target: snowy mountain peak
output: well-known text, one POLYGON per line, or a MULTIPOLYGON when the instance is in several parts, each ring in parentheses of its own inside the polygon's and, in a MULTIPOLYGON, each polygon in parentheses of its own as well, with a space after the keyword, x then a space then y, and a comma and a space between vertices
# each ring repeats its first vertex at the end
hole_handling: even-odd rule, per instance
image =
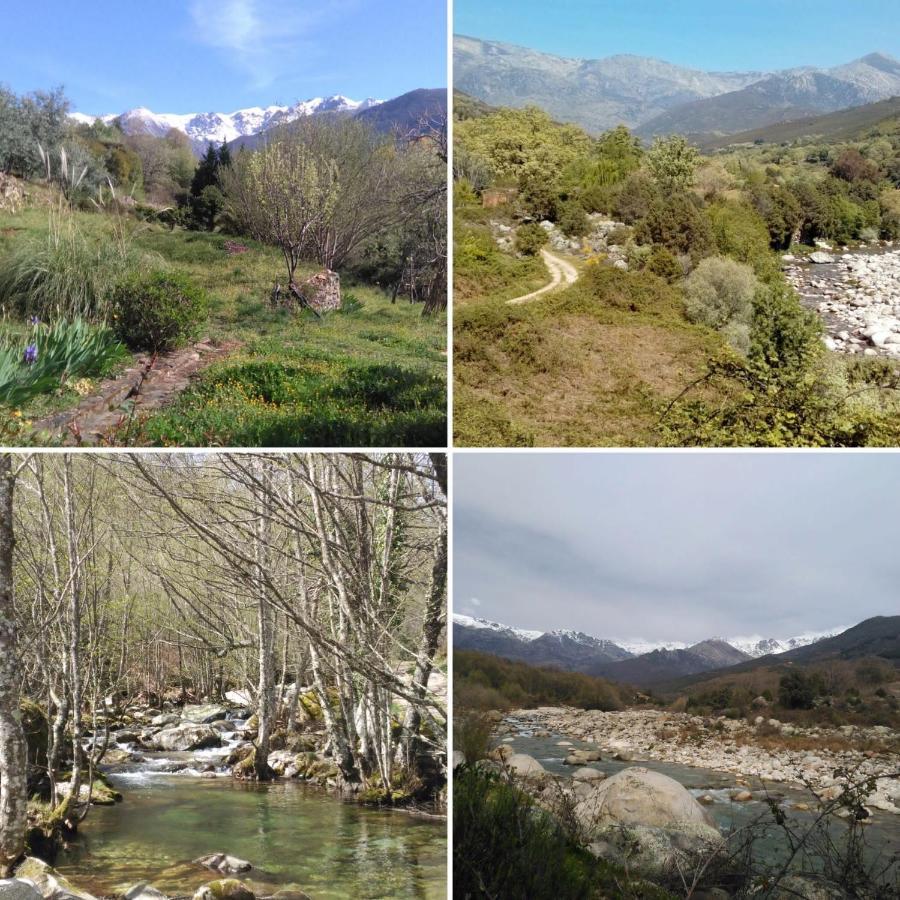
POLYGON ((120 114, 93 116, 79 112, 71 113, 70 118, 80 124, 91 124, 98 119, 107 124, 119 120, 124 131, 129 134, 150 134, 162 138, 173 128, 189 136, 196 150, 202 150, 209 143, 219 143, 259 133, 275 126, 285 124, 306 116, 329 112, 355 113, 379 105, 382 101, 372 98, 359 101, 338 94, 327 97, 318 97, 296 102, 290 106, 251 107, 228 113, 209 112, 180 114, 156 113, 146 107, 137 107, 120 114))
POLYGON ((530 642, 542 636, 544 632, 515 628, 481 618, 454 613, 452 617, 454 624, 469 628, 486 629, 513 636, 524 642, 530 642))

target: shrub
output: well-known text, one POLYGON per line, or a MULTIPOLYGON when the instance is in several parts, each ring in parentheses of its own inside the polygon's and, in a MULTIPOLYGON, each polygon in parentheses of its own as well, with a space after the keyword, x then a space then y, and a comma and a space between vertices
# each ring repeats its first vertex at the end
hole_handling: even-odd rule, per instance
POLYGON ((557 212, 557 223, 560 229, 567 235, 571 237, 580 237, 588 234, 590 230, 590 223, 582 205, 576 201, 570 200, 561 203, 557 212))
POLYGON ((635 231, 635 239, 640 243, 646 244, 655 243, 666 247, 673 252, 690 254, 691 258, 696 261, 708 253, 712 245, 712 234, 708 218, 695 197, 684 192, 676 192, 651 205, 647 214, 638 224, 635 231))
POLYGON ((779 683, 779 704, 788 709, 811 709, 816 698, 821 692, 820 679, 814 674, 808 674, 799 669, 795 669, 782 676, 779 683))
POLYGON ((711 205, 707 210, 711 226, 714 243, 719 254, 752 266, 758 275, 762 275, 771 270, 774 264, 770 250, 770 236, 766 224, 757 210, 747 204, 728 201, 720 201, 711 205))
POLYGON ((148 274, 136 273, 119 283, 113 293, 113 304, 117 334, 131 348, 158 352, 172 349, 195 335, 197 328, 207 315, 208 301, 205 292, 195 286, 186 275, 157 271, 148 274))
POLYGON ((646 265, 646 269, 671 284, 679 280, 684 274, 677 258, 666 247, 653 247, 646 265))
POLYGON ((519 227, 516 232, 515 245, 517 252, 527 256, 535 256, 548 241, 548 232, 537 223, 527 223, 519 227))
POLYGON ((706 325, 719 330, 732 325, 745 326, 737 331, 731 329, 732 338, 744 332, 746 339, 739 340, 745 352, 749 347, 749 326, 752 313, 752 305, 758 282, 750 267, 730 259, 719 257, 710 257, 702 261, 685 281, 685 307, 688 318, 693 322, 706 325))
POLYGON ((460 897, 501 897, 517 900, 566 897, 572 900, 602 895, 598 888, 598 870, 603 865, 568 838, 557 823, 526 794, 497 776, 469 766, 457 768, 454 778, 453 832, 454 836, 454 894, 460 897))
POLYGON ((634 172, 622 184, 618 191, 613 206, 615 215, 625 223, 631 225, 646 217, 654 204, 659 202, 660 196, 657 188, 647 175, 641 172, 634 172))

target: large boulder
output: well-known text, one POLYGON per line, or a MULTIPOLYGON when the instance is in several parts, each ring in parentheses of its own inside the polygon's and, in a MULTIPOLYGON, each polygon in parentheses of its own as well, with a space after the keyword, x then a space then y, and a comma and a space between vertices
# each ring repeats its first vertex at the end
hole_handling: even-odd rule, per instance
POLYGON ((583 836, 594 854, 629 868, 638 875, 652 879, 669 876, 676 872, 693 873, 721 844, 722 838, 710 815, 682 785, 665 775, 640 767, 631 767, 592 787, 591 792, 577 801, 574 812, 583 836))
POLYGON ((58 873, 49 865, 37 857, 26 857, 15 872, 16 879, 30 882, 36 889, 44 900, 95 900, 92 896, 75 888, 70 882, 58 873))
POLYGON ((252 698, 249 691, 245 690, 228 690, 224 696, 226 701, 238 707, 244 708, 252 705, 252 698))
POLYGON ((180 723, 181 719, 180 715, 173 713, 161 713, 151 718, 151 725, 158 727, 164 727, 176 725, 180 723))
POLYGON ((207 724, 227 717, 227 709, 223 706, 216 704, 201 704, 197 705, 187 705, 182 708, 182 718, 185 722, 197 724, 207 724))
POLYGON ((202 886, 193 894, 193 900, 255 900, 255 894, 241 882, 235 879, 220 879, 202 886))
POLYGON ((169 751, 188 751, 221 746, 221 737, 218 731, 209 725, 205 724, 193 724, 189 723, 161 731, 154 736, 153 741, 157 749, 169 751))
POLYGON ((298 284, 292 283, 291 289, 294 294, 302 298, 303 304, 318 312, 340 309, 341 305, 341 296, 340 277, 338 273, 327 269, 323 269, 298 284))
POLYGON ((215 870, 223 874, 237 874, 248 871, 253 867, 248 861, 220 852, 193 860, 193 863, 199 865, 215 870))
POLYGON ((545 774, 545 770, 541 763, 529 755, 520 753, 517 753, 512 755, 505 760, 505 765, 509 770, 517 775, 528 777, 539 776, 545 774))
POLYGON ((31 882, 18 879, 0 879, 0 900, 41 900, 42 896, 31 882))
POLYGON ((576 806, 575 813, 583 827, 605 824, 642 825, 662 827, 685 823, 693 823, 714 827, 714 821, 710 815, 681 784, 666 775, 640 767, 631 767, 622 770, 598 785, 590 797, 576 806))

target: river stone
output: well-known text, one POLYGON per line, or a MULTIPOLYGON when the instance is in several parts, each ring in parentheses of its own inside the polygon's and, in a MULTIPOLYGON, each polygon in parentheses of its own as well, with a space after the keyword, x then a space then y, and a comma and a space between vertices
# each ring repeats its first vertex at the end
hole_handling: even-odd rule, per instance
POLYGON ((225 707, 215 704, 201 704, 199 705, 186 705, 182 711, 182 718, 187 722, 197 724, 207 724, 221 719, 225 719, 227 715, 227 711, 225 707))
POLYGON ((575 805, 575 817, 588 830, 597 825, 610 823, 661 827, 663 828, 684 823, 692 823, 709 827, 714 826, 714 821, 710 815, 681 784, 666 775, 640 767, 630 767, 615 774, 596 787, 591 796, 575 805))
POLYGON ((141 882, 131 887, 123 896, 123 900, 167 900, 167 895, 145 882, 141 882))
POLYGON ((180 726, 164 730, 155 735, 153 740, 156 747, 162 750, 173 751, 188 751, 221 746, 221 739, 219 733, 209 725, 203 724, 185 724, 180 726))
POLYGON ((783 879, 770 896, 775 900, 820 900, 846 900, 854 895, 848 893, 840 886, 821 877, 808 875, 803 876, 791 875, 783 879))
POLYGON ((465 754, 458 750, 454 750, 452 756, 452 768, 454 769, 461 765, 465 763, 466 759, 465 754))
POLYGON ((252 698, 249 691, 243 690, 228 690, 224 696, 225 700, 238 707, 248 707, 252 705, 252 698))
POLYGON ((518 775, 527 777, 532 776, 541 775, 545 773, 544 767, 535 759, 531 756, 526 754, 518 753, 509 757, 506 761, 506 765, 508 769, 518 775))
POLYGON ((730 800, 737 802, 747 802, 753 800, 752 792, 744 790, 733 792, 730 796, 730 800))
POLYGON ((251 864, 247 861, 221 852, 217 853, 195 859, 192 863, 216 870, 223 874, 236 874, 248 871, 252 868, 251 864))
POLYGON ((28 881, 16 879, 0 879, 0 900, 41 900, 41 895, 33 884, 28 881))
POLYGON ((575 770, 572 774, 573 781, 596 781, 603 780, 607 777, 606 774, 596 769, 589 767, 582 767, 575 770))
POLYGON ((816 264, 824 264, 833 263, 835 260, 833 256, 823 251, 816 251, 808 256, 809 261, 816 264))
POLYGON ((33 884, 44 900, 95 900, 92 896, 75 888, 70 882, 58 873, 48 864, 36 857, 26 857, 15 873, 17 879, 25 879, 33 884))
POLYGON ((151 720, 151 725, 159 727, 165 727, 178 724, 181 720, 180 716, 178 714, 170 713, 164 713, 154 716, 151 720))
POLYGON ((193 900, 255 900, 255 894, 241 882, 235 879, 220 879, 202 886, 193 894, 193 900))

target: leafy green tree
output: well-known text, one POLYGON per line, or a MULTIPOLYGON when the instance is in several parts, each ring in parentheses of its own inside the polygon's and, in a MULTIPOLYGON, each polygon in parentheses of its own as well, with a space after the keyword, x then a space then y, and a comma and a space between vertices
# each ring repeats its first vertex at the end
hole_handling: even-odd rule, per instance
POLYGON ((537 255, 542 247, 546 245, 548 238, 547 231, 538 224, 533 222, 520 225, 516 232, 515 245, 517 252, 527 256, 533 256, 537 255))
POLYGON ((283 254, 289 283, 293 281, 294 273, 302 255, 313 248, 316 228, 328 224, 335 214, 340 186, 338 167, 334 160, 318 158, 303 142, 288 138, 268 144, 256 152, 242 156, 224 174, 229 206, 235 218, 250 235, 258 240, 278 246, 283 254))
POLYGON ((699 151, 688 143, 683 136, 676 135, 666 138, 656 138, 645 158, 647 167, 656 183, 664 190, 684 190, 693 184, 699 160, 699 151))

